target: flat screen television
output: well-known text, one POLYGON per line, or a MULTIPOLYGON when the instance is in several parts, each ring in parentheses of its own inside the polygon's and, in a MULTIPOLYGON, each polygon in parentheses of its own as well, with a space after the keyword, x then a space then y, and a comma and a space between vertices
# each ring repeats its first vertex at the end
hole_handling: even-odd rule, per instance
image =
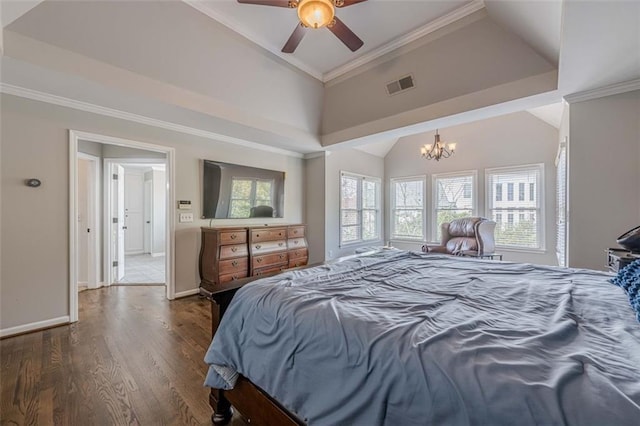
POLYGON ((262 217, 282 218, 284 214, 284 184, 285 172, 207 160, 203 160, 203 183, 202 187, 203 213, 202 218, 229 219, 244 219, 262 217))

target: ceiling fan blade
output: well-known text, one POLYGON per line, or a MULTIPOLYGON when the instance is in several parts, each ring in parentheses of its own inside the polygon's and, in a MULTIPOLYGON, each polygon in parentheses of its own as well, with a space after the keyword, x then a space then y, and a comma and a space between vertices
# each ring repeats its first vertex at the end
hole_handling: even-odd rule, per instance
POLYGON ((342 4, 335 7, 342 8, 349 6, 366 1, 368 0, 343 0, 342 4))
POLYGON ((307 28, 300 23, 299 23, 287 41, 282 49, 282 53, 293 53, 296 49, 306 33, 307 28))
POLYGON ((270 6, 290 8, 290 4, 289 0, 236 0, 239 2, 237 3, 246 4, 253 4, 257 5, 270 6))
POLYGON ((334 17, 335 23, 327 28, 339 39, 352 51, 354 52, 360 48, 365 43, 354 33, 340 20, 336 17, 334 17))

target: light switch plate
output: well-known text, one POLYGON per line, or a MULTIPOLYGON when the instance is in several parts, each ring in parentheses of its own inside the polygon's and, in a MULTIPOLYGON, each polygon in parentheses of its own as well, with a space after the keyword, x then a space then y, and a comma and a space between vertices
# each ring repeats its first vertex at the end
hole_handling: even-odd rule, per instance
POLYGON ((180 213, 179 216, 179 222, 182 223, 188 223, 193 222, 194 218, 193 217, 193 213, 180 213))

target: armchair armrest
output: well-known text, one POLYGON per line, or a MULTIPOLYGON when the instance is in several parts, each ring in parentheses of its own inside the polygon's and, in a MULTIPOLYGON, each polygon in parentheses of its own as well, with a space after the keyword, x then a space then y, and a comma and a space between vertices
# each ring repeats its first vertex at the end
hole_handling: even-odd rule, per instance
POLYGON ((426 244, 422 246, 422 251, 426 253, 433 253, 450 254, 447 249, 446 246, 442 245, 432 245, 426 244))

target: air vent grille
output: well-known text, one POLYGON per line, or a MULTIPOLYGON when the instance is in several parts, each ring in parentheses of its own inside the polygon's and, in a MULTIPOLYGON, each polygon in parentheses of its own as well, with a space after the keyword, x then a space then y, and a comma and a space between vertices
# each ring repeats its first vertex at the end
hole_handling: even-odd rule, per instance
POLYGON ((412 75, 408 75, 397 80, 387 83, 386 86, 387 93, 390 95, 394 95, 396 94, 412 88, 415 86, 414 81, 412 75))

